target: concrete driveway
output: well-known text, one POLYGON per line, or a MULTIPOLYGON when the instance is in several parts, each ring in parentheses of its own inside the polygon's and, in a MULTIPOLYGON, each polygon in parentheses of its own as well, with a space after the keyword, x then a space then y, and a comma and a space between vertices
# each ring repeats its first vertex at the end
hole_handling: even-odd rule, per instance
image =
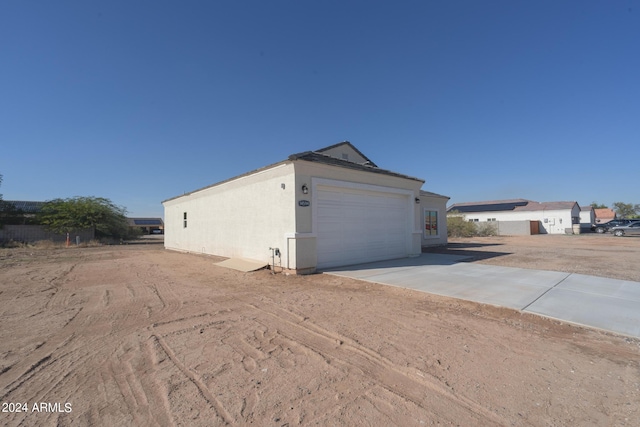
POLYGON ((324 273, 406 288, 483 303, 506 307, 546 316, 564 321, 601 329, 640 338, 640 282, 618 280, 578 274, 477 264, 462 262, 466 257, 437 254, 423 254, 418 257, 364 264, 323 270, 324 273))

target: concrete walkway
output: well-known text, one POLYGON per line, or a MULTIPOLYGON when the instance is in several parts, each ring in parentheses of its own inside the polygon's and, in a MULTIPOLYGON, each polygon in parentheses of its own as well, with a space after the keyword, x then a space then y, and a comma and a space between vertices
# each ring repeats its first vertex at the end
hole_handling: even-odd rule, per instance
POLYGON ((385 284, 478 302, 501 306, 538 314, 564 321, 601 329, 640 338, 640 282, 627 281, 577 274, 487 265, 461 262, 466 257, 437 254, 423 254, 418 257, 364 264, 323 270, 326 274, 350 277, 377 283, 385 284))

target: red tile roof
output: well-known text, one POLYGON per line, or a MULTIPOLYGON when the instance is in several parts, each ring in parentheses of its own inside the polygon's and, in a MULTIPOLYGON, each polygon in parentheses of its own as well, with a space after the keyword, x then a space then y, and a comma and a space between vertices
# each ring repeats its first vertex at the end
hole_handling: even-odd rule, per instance
POLYGON ((597 208, 599 209, 594 209, 594 212, 596 219, 597 222, 607 222, 611 220, 616 218, 616 214, 612 209, 606 208, 597 208))

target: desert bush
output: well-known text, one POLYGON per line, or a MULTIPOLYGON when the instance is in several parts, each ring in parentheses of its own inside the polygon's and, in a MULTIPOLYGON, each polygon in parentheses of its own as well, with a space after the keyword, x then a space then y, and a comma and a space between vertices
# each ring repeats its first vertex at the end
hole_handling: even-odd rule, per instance
POLYGON ((448 237, 476 237, 494 236, 498 235, 497 224, 486 222, 478 223, 480 222, 471 222, 467 221, 465 216, 456 211, 448 213, 447 218, 448 237))
POLYGON ((124 235, 123 238, 125 240, 135 240, 141 238, 144 233, 141 228, 135 227, 128 227, 128 229, 124 235))
POLYGON ((474 223, 476 230, 476 236, 482 237, 493 236, 498 236, 498 231, 497 227, 494 223, 490 222, 483 222, 481 223, 474 223))
POLYGON ((36 249, 52 249, 64 247, 66 243, 59 242, 55 242, 51 240, 41 240, 33 243, 30 246, 36 249))
POLYGON ((5 248, 18 248, 27 246, 24 243, 12 240, 13 239, 10 239, 6 240, 0 240, 0 247, 5 248))
POLYGON ((447 216, 447 232, 449 237, 472 237, 476 235, 476 225, 472 222, 468 222, 463 215, 454 213, 447 216))

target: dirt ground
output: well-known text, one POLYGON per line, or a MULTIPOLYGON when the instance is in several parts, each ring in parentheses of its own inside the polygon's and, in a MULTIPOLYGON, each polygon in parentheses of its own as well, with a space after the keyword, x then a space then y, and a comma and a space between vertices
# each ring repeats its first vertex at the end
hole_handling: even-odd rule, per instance
MULTIPOLYGON (((566 324, 531 314, 327 275, 289 276, 262 271, 243 273, 214 266, 218 258, 164 251, 161 244, 59 249, 0 249, 0 424, 13 426, 124 425, 198 426, 235 425, 280 426, 306 425, 337 426, 363 425, 558 426, 637 426, 640 418, 640 340, 566 324)), ((449 251, 475 256, 476 262, 571 271, 640 281, 638 266, 640 239, 588 235, 454 240, 449 251)))

